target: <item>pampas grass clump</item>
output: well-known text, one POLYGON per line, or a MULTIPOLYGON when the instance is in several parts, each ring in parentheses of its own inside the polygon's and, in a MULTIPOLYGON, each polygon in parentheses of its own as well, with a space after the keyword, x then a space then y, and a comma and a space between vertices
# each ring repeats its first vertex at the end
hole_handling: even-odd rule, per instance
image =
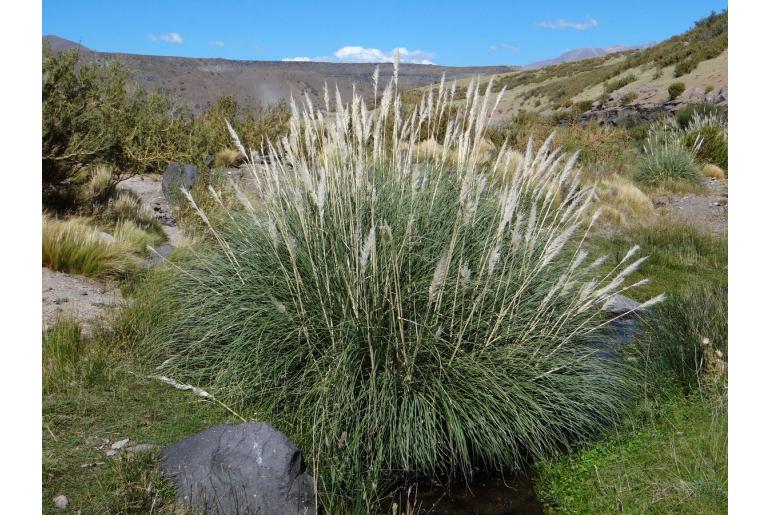
MULTIPOLYGON (((532 459, 548 456, 616 419, 628 401, 631 384, 624 365, 606 362, 595 350, 608 321, 602 308, 615 293, 634 287, 624 280, 643 263, 634 246, 610 274, 600 273, 602 258, 592 259, 582 247, 584 216, 594 200, 594 187, 580 186, 575 156, 566 156, 544 144, 537 152, 530 144, 514 170, 498 182, 488 180, 513 159, 505 147, 490 161, 480 150, 489 117, 500 97, 471 85, 463 108, 446 121, 455 88, 442 85, 413 112, 402 112, 396 74, 370 111, 358 96, 346 107, 337 95, 334 113, 327 93, 323 109, 292 105, 289 135, 269 145, 268 165, 249 163, 260 198, 253 199, 236 190, 242 209, 196 210, 213 237, 188 259, 167 270, 174 278, 154 286, 152 300, 165 309, 143 342, 160 374, 203 388, 275 424, 302 446, 318 483, 320 501, 329 512, 380 511, 380 497, 405 477, 469 477, 475 466, 517 468, 532 459), (444 148, 428 160, 418 156, 418 135, 427 133, 444 148)), ((233 131, 234 143, 244 156, 248 155, 233 131)))
POLYGON ((693 184, 700 184, 703 180, 702 170, 696 163, 695 157, 700 146, 700 142, 696 140, 690 148, 675 134, 663 131, 655 131, 650 134, 645 145, 636 170, 635 177, 638 182, 650 185, 659 185, 674 181, 678 181, 693 184))

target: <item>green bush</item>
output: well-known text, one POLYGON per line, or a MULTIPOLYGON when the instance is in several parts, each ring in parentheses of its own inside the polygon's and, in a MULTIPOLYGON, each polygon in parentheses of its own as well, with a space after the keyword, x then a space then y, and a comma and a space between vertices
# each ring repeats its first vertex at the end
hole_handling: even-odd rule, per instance
POLYGON ((643 184, 656 185, 663 185, 669 181, 681 181, 687 183, 700 184, 703 179, 701 168, 697 164, 692 150, 683 144, 678 137, 672 137, 668 135, 655 133, 649 137, 637 164, 635 175, 636 180, 643 184))
POLYGON ((686 88, 685 84, 681 82, 675 82, 670 85, 668 89, 669 96, 669 100, 673 100, 680 96, 684 92, 686 88))
POLYGON ((634 92, 630 92, 621 97, 620 101, 621 105, 627 105, 635 101, 638 97, 638 93, 634 92))
POLYGON ((676 64, 674 71, 674 77, 680 77, 689 73, 693 71, 697 67, 698 63, 697 59, 689 58, 691 59, 686 59, 676 64))
POLYGON ((728 342, 727 286, 711 284, 692 289, 684 294, 674 295, 665 302, 655 307, 644 325, 644 330, 635 343, 635 353, 646 374, 647 382, 657 394, 664 395, 696 392, 714 371, 709 369, 716 365, 709 360, 727 360, 728 342))
POLYGON ((43 107, 42 135, 43 201, 46 207, 59 210, 72 210, 87 200, 79 191, 89 170, 104 165, 112 172, 111 185, 135 173, 162 173, 169 162, 190 162, 204 168, 209 157, 230 144, 224 122, 226 118, 243 134, 245 143, 258 151, 265 137, 277 141, 287 130, 288 108, 280 104, 254 112, 246 112, 230 97, 225 97, 207 107, 201 115, 193 116, 189 109, 179 107, 173 99, 159 94, 147 93, 133 83, 129 69, 117 62, 104 64, 80 60, 77 51, 54 52, 46 46, 43 53, 42 103, 43 107))
POLYGON ((609 81, 605 83, 604 88, 605 93, 609 94, 637 80, 637 76, 633 74, 629 74, 629 75, 619 78, 613 81, 609 81))
POLYGON ((723 128, 716 125, 704 125, 704 126, 688 130, 683 137, 685 145, 693 149, 698 144, 697 160, 705 164, 714 164, 726 171, 728 170, 728 142, 727 131, 723 128))
MULTIPOLYGON (((532 458, 545 456, 613 421, 632 398, 633 384, 624 365, 609 363, 595 353, 590 343, 602 338, 603 304, 641 263, 630 251, 613 274, 600 276, 582 249, 579 228, 592 197, 592 188, 579 188, 572 161, 558 160, 545 146, 536 154, 529 152, 520 176, 487 182, 484 168, 474 157, 483 137, 491 99, 471 103, 475 108, 458 121, 479 120, 474 131, 455 131, 443 144, 456 155, 457 170, 436 161, 413 163, 416 127, 401 130, 409 115, 398 120, 393 131, 383 131, 395 103, 386 95, 367 136, 363 117, 371 114, 354 110, 337 111, 329 125, 295 115, 285 156, 273 155, 273 166, 258 175, 263 200, 223 214, 209 213, 215 239, 168 271, 174 279, 147 286, 153 290, 144 311, 150 314, 160 304, 167 310, 150 328, 140 347, 159 372, 180 381, 203 386, 214 394, 269 419, 296 440, 312 460, 322 504, 331 513, 381 509, 378 499, 403 477, 469 477, 474 467, 519 467, 532 458), (397 144, 383 145, 393 134, 400 135, 397 144), (298 173, 281 173, 290 162, 298 173), (309 131, 316 139, 311 144, 302 135, 309 131)), ((430 105, 433 113, 445 112, 446 105, 430 105)))

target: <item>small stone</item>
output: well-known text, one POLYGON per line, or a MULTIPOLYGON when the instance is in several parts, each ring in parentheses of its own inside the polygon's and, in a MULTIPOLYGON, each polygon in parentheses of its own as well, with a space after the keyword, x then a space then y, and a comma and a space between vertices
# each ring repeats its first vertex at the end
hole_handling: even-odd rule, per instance
POLYGON ((60 495, 54 498, 54 503, 57 508, 62 509, 66 509, 68 506, 69 502, 68 498, 64 495, 60 495))
POLYGON ((111 450, 107 450, 105 453, 107 457, 111 457, 115 455, 118 451, 114 449, 109 449, 111 450))
POLYGON ((112 449, 119 450, 123 448, 129 442, 129 438, 127 438, 114 442, 111 447, 112 449))
POLYGON ((133 446, 126 449, 127 451, 135 454, 147 452, 151 451, 157 447, 157 446, 153 444, 149 444, 145 443, 146 444, 138 444, 133 446))

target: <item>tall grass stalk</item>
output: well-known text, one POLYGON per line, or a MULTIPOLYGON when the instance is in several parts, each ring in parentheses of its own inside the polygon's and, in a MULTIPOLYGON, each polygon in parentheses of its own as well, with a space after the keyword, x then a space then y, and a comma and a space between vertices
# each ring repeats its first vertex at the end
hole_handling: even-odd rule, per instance
POLYGON ((628 400, 631 383, 623 366, 602 360, 589 343, 603 337, 606 318, 601 306, 626 286, 625 278, 643 263, 631 253, 609 274, 601 275, 581 247, 587 230, 583 223, 594 198, 594 187, 580 186, 575 156, 550 149, 551 138, 537 151, 531 143, 511 174, 496 174, 512 157, 505 144, 491 161, 481 159, 478 149, 501 95, 471 87, 463 109, 449 110, 449 94, 427 95, 413 112, 403 112, 394 76, 370 111, 358 95, 346 106, 337 93, 335 112, 293 103, 289 135, 267 144, 267 164, 249 163, 260 199, 242 202, 242 210, 197 211, 214 236, 149 297, 166 309, 145 339, 160 374, 254 408, 259 417, 267 417, 304 447, 318 482, 321 502, 331 511, 379 510, 379 497, 403 477, 469 477, 474 466, 519 468, 533 457, 545 457, 614 420, 628 400), (441 155, 425 160, 417 155, 420 133, 443 143, 441 155))

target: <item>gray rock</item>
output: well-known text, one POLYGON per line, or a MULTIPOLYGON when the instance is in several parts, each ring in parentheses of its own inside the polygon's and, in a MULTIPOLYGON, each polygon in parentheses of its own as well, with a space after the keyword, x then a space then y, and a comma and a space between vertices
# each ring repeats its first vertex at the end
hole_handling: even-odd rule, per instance
POLYGON ((60 495, 56 497, 53 499, 55 506, 60 509, 66 509, 68 506, 69 502, 68 498, 64 495, 60 495))
POLYGON ((613 315, 623 315, 633 310, 637 310, 630 314, 638 313, 638 309, 640 305, 640 303, 630 298, 620 294, 616 294, 611 299, 605 309, 607 312, 613 315))
POLYGON ((149 444, 145 443, 146 444, 139 444, 126 448, 127 451, 134 454, 138 454, 148 452, 154 450, 157 446, 153 444, 149 444))
POLYGON ((178 501, 202 513, 240 514, 316 514, 314 479, 306 473, 301 451, 284 435, 266 423, 245 423, 238 425, 225 424, 214 426, 167 447, 161 452, 161 468, 174 482, 178 501))
POLYGON ((181 199, 180 187, 190 191, 195 184, 198 178, 198 170, 194 165, 190 164, 170 163, 167 168, 162 177, 161 185, 163 194, 170 205, 181 199))
POLYGON ((155 251, 150 250, 148 257, 144 260, 143 265, 146 269, 154 266, 160 265, 164 263, 166 258, 177 248, 170 244, 163 244, 154 249, 155 251))
POLYGON ((100 230, 97 234, 100 239, 104 242, 108 244, 112 244, 116 241, 114 236, 108 233, 101 231, 100 230))
POLYGON ((125 438, 115 442, 112 444, 111 448, 115 450, 119 450, 123 448, 129 442, 129 438, 125 438))

